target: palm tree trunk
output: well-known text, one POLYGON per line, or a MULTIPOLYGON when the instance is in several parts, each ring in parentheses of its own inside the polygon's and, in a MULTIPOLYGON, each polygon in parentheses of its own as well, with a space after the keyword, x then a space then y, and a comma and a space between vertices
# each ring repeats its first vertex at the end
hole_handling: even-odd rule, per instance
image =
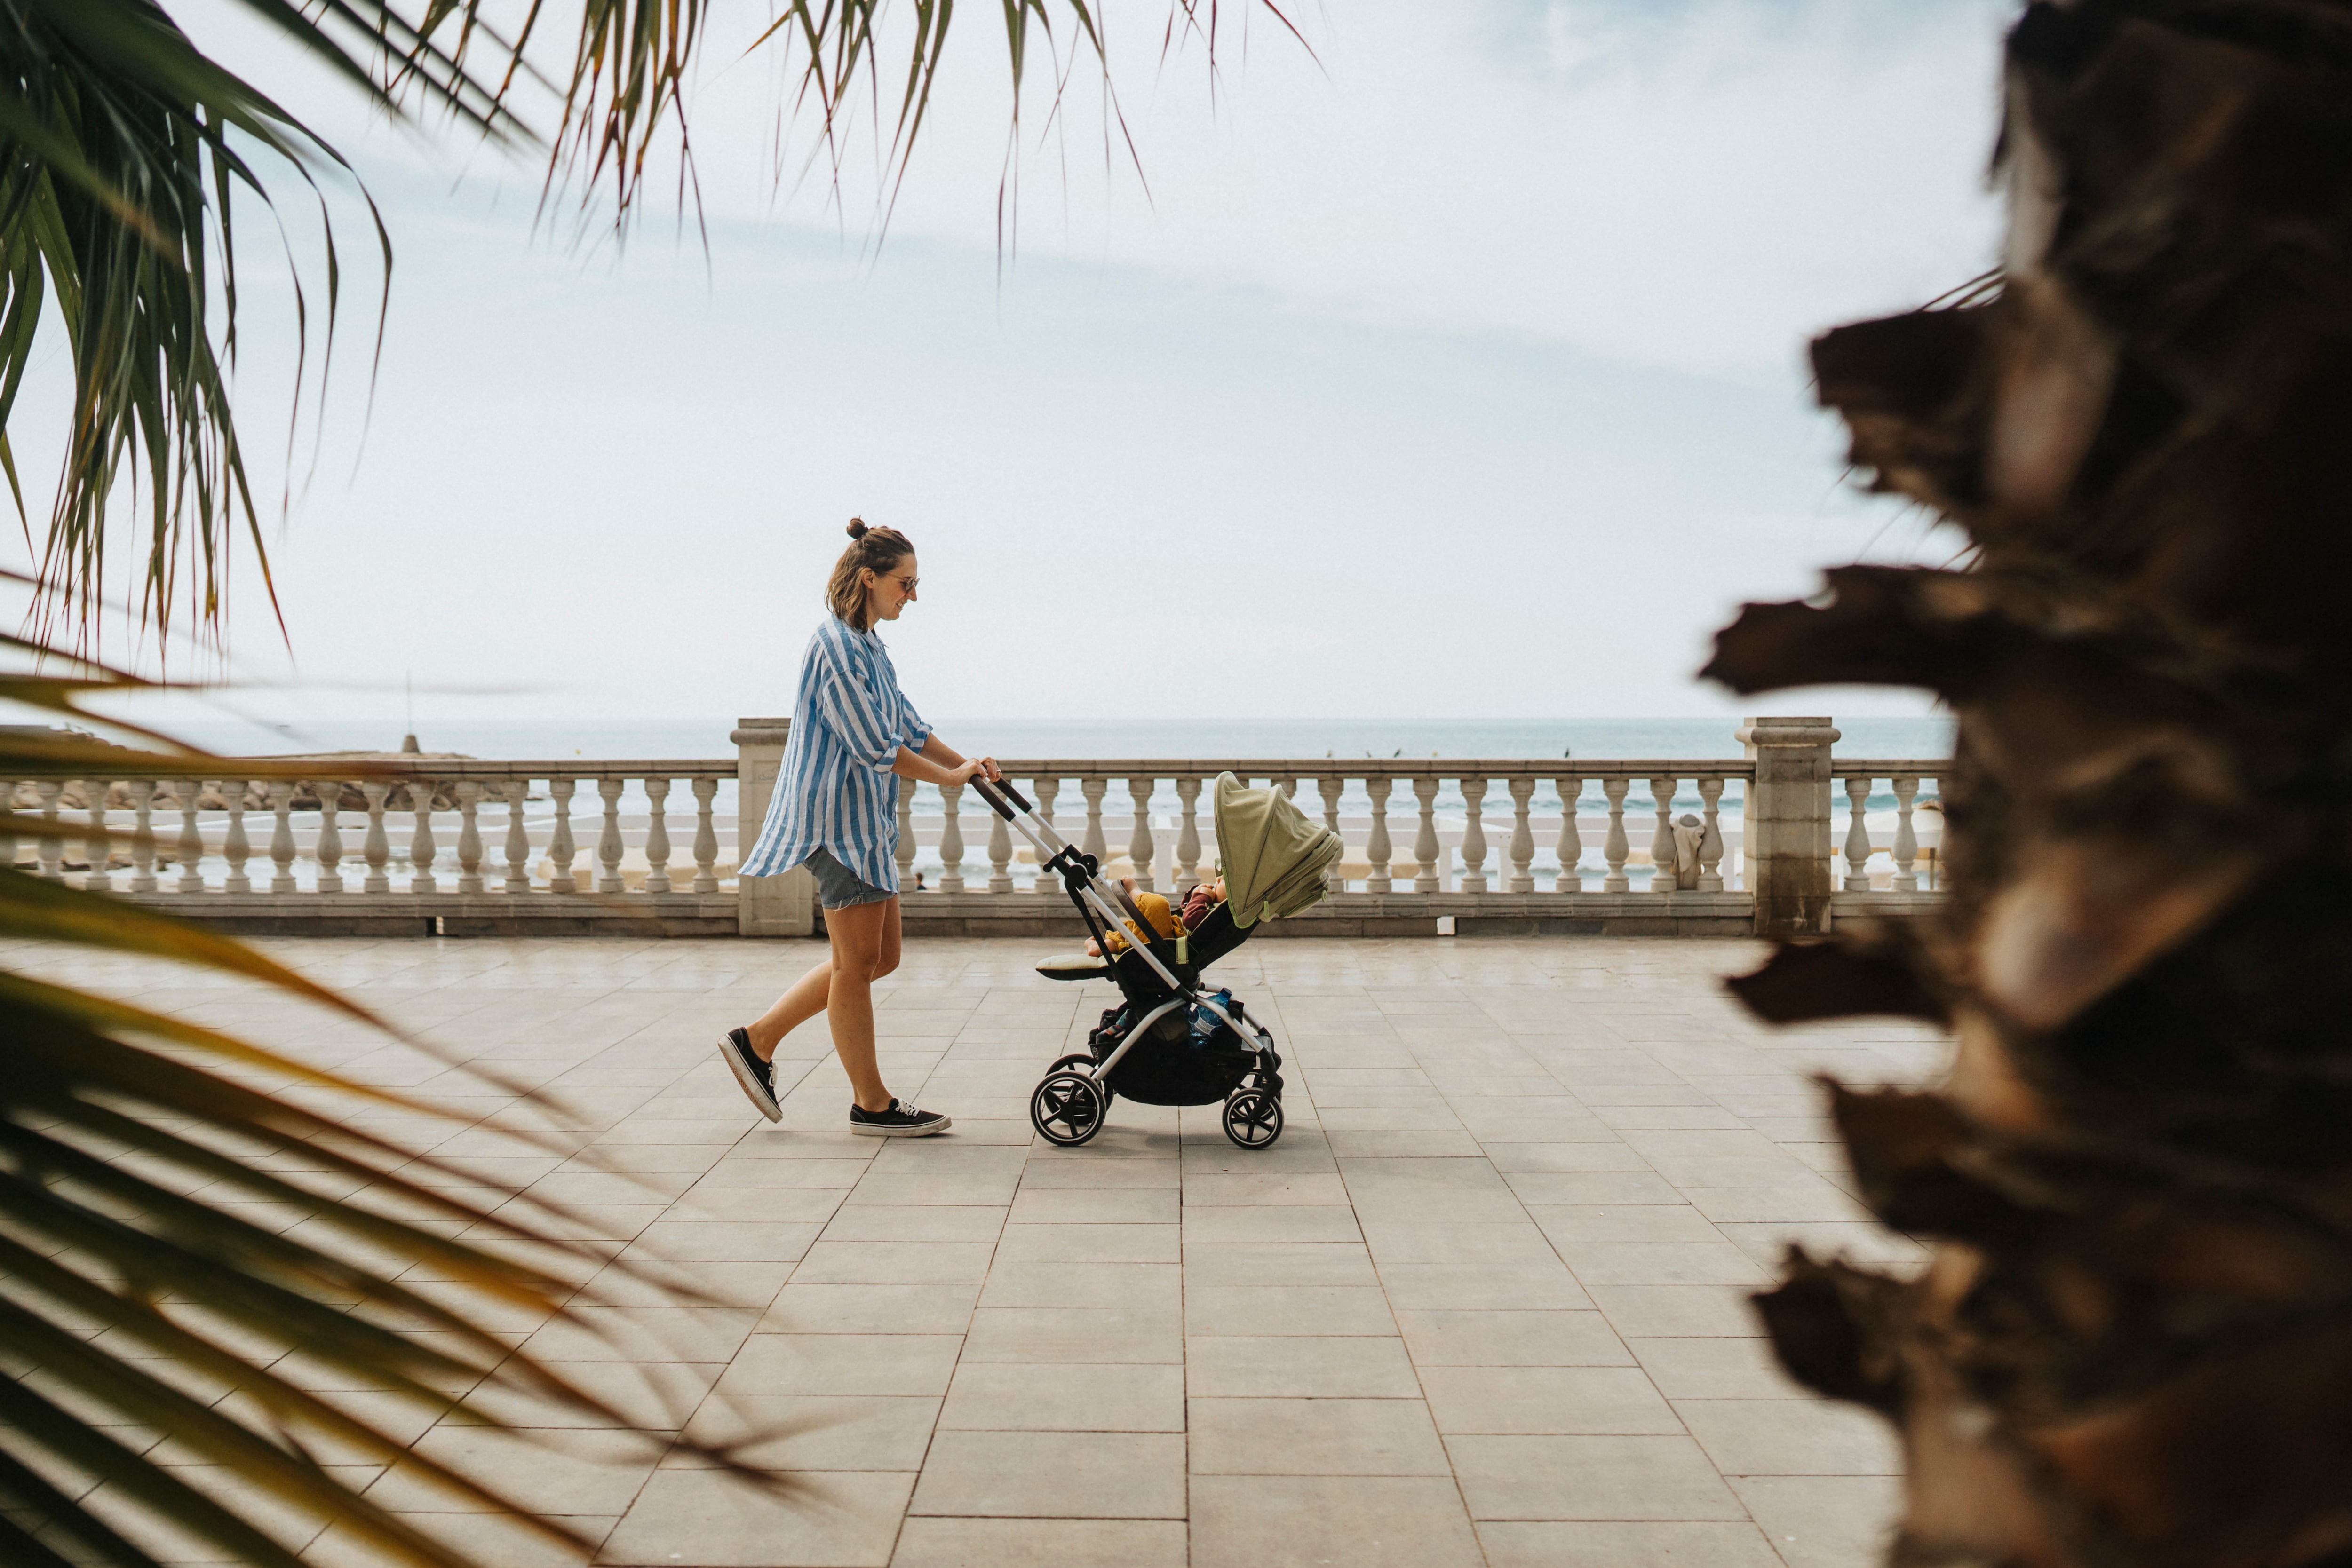
POLYGON ((1791 1252, 1784 1284, 1759 1301, 1785 1364, 1813 1388, 1879 1409, 1900 1428, 1909 1468, 1895 1563, 2013 1568, 2297 1568, 2352 1564, 2352 6, 2342 0, 2079 0, 2031 5, 2007 41, 2006 124, 1995 163, 2011 204, 2001 283, 1990 298, 1832 330, 1813 348, 1822 400, 1848 421, 1855 464, 1963 528, 1978 548, 1969 572, 1847 568, 1826 602, 1750 606, 1723 635, 1710 673, 1741 691, 1835 680, 1928 686, 1958 716, 1958 752, 1945 793, 1952 897, 1912 928, 1842 931, 1833 946, 1790 950, 1736 987, 1770 1019, 1895 1011, 1948 1020, 1958 1046, 1940 1093, 1830 1092, 1864 1198, 1890 1224, 1937 1242, 1924 1273, 1901 1281, 1791 1252))

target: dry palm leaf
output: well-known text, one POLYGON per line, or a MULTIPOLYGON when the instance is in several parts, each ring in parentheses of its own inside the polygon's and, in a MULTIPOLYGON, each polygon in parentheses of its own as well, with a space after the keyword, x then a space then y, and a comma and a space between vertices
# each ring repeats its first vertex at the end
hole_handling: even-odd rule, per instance
POLYGON ((1811 1387, 1885 1413, 1902 1433, 1909 1473, 1893 1563, 2012 1568, 2340 1568, 2352 1562, 2352 974, 2351 619, 2342 606, 2352 546, 2352 6, 2336 0, 2079 0, 2028 5, 2009 40, 2001 175, 2011 223, 1997 295, 1832 331, 1814 350, 1822 399, 1844 415, 1870 484, 1921 500, 1969 531, 1978 566, 1967 573, 1842 570, 1824 601, 1750 608, 1723 636, 1712 672, 1742 691, 1829 679, 1925 685, 1959 719, 1947 801, 1948 901, 1906 935, 1850 933, 1834 947, 1788 952, 1738 987, 1769 1018, 1948 1010, 1958 1045, 1950 1082, 1936 1094, 1831 1094, 1864 1197, 1883 1218, 1937 1244, 1925 1273, 1901 1281, 1796 1255, 1762 1312, 1787 1365, 1811 1387))

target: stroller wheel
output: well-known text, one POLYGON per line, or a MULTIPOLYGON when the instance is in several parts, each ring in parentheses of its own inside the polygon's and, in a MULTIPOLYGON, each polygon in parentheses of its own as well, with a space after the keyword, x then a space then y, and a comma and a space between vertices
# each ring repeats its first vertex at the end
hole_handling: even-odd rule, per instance
POLYGON ((1091 1139, 1101 1129, 1108 1098, 1093 1081, 1074 1072, 1055 1071, 1041 1082, 1033 1093, 1031 1110, 1033 1124, 1040 1134, 1057 1146, 1076 1146, 1091 1139))
POLYGON ((1255 1089, 1243 1089, 1230 1095, 1225 1103, 1223 1122, 1227 1137, 1238 1146, 1247 1149, 1264 1148, 1273 1144, 1282 1133, 1284 1119, 1280 1100, 1276 1094, 1255 1089))
MULTIPOLYGON (((1085 1054, 1075 1054, 1059 1059, 1049 1071, 1049 1074, 1062 1072, 1074 1068, 1085 1069, 1090 1073, 1097 1064, 1095 1057, 1085 1054)), ((1100 1094, 1105 1113, 1116 1099, 1116 1093, 1098 1079, 1094 1082, 1100 1094)))

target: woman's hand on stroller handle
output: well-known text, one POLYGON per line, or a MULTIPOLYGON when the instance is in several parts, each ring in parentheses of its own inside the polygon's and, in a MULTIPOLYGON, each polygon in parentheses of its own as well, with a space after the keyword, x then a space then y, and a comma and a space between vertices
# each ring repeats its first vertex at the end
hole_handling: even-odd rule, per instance
POLYGON ((993 774, 993 778, 974 778, 971 785, 984 802, 1008 821, 1013 820, 1016 809, 1024 813, 1034 810, 999 769, 995 771, 992 759, 983 759, 993 774))

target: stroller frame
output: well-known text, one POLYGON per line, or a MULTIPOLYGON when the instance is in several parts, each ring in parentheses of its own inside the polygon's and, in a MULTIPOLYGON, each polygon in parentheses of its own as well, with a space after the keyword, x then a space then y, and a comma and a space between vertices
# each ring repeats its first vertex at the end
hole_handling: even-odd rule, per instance
POLYGON ((1134 904, 1101 876, 1099 862, 1064 839, 1008 781, 994 783, 976 775, 970 782, 982 800, 1031 842, 1045 872, 1057 875, 1105 959, 1107 975, 1119 986, 1127 1006, 1108 1012, 1089 1040, 1092 1055, 1062 1057, 1032 1093, 1032 1124, 1051 1142, 1067 1146, 1086 1143, 1099 1130, 1116 1092, 1109 1079, 1157 1023, 1178 1009, 1206 1011, 1239 1041, 1247 1059, 1224 1098, 1224 1127, 1229 1139, 1245 1150, 1270 1146, 1282 1132, 1280 1057, 1271 1035, 1238 1001, 1223 1002, 1199 984, 1199 969, 1241 943, 1226 915, 1229 941, 1195 965, 1190 937, 1159 938, 1134 904), (1112 1035, 1115 1020, 1130 1014, 1133 1020, 1112 1035), (1127 948, 1114 955, 1113 933, 1127 948))

